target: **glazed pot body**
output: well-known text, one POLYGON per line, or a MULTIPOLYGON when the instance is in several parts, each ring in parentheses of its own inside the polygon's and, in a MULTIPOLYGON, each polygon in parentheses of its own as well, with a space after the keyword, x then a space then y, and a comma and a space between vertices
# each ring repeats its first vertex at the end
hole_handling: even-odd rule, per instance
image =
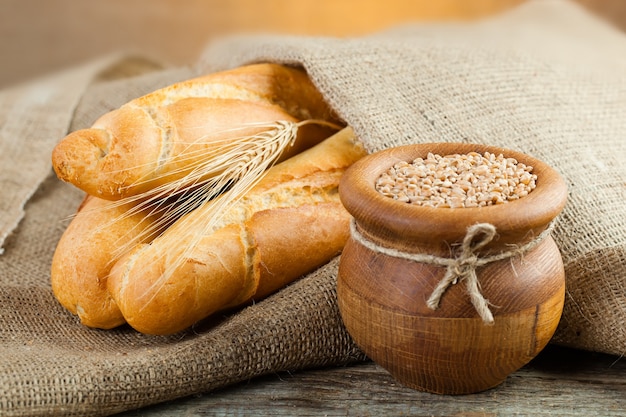
POLYGON ((358 162, 344 175, 340 188, 341 199, 354 218, 354 233, 345 246, 340 262, 337 287, 339 307, 345 326, 355 341, 370 358, 389 371, 396 380, 413 389, 444 394, 462 394, 478 392, 498 385, 510 374, 530 361, 545 347, 556 330, 563 308, 565 289, 564 270, 559 250, 553 239, 544 232, 565 204, 566 188, 560 177, 544 164, 525 155, 497 148, 468 144, 425 144, 396 148, 371 155, 358 162), (429 152, 443 154, 487 151, 499 152, 533 166, 538 175, 537 188, 521 200, 495 206, 476 208, 428 208, 395 201, 376 192, 373 184, 381 172, 400 160, 410 161, 429 152), (510 252, 512 248, 529 248, 520 255, 514 255, 479 266, 475 270, 481 294, 487 301, 493 317, 493 323, 486 323, 470 299, 464 280, 448 286, 435 310, 426 302, 446 274, 448 268, 429 262, 419 262, 387 254, 379 248, 388 248, 410 254, 425 254, 440 258, 453 258, 469 227, 477 223, 488 223, 496 227, 497 237, 475 255, 483 259, 510 252))

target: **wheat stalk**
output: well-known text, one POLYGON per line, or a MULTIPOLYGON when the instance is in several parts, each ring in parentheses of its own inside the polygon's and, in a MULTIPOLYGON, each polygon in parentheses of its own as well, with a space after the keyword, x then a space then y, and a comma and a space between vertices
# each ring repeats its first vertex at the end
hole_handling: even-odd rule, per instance
MULTIPOLYGON (((178 241, 172 243, 172 250, 181 240, 191 238, 183 251, 168 267, 156 285, 161 285, 188 258, 189 254, 203 237, 211 233, 225 213, 263 178, 264 174, 278 159, 283 152, 294 144, 299 128, 308 124, 315 124, 327 126, 339 130, 340 126, 321 120, 310 119, 298 122, 284 121, 249 124, 241 128, 260 127, 264 129, 253 135, 242 136, 218 142, 212 141, 211 150, 183 152, 174 157, 181 166, 181 171, 189 171, 181 177, 158 186, 146 193, 127 197, 109 203, 107 207, 128 205, 129 209, 112 222, 118 221, 124 217, 137 214, 156 219, 133 238, 118 241, 111 262, 115 262, 121 256, 143 241, 150 241, 159 235, 176 220, 202 205, 206 216, 187 217, 178 241)), ((172 171, 162 174, 168 177, 172 176, 172 171)), ((167 248, 163 255, 174 252, 167 248)), ((201 138, 189 146, 198 144, 201 138)), ((154 181, 153 177, 144 181, 154 181)), ((110 223, 101 225, 106 228, 110 223)))

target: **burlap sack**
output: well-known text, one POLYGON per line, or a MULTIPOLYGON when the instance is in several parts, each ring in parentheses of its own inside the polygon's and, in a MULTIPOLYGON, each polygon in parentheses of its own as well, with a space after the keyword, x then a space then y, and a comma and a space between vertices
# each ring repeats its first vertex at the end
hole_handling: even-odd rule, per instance
POLYGON ((111 61, 102 62, 23 88, 0 93, 0 183, 0 244, 5 252, 0 258, 0 415, 106 415, 212 389, 269 372, 342 364, 365 359, 344 330, 337 310, 334 288, 338 259, 263 302, 171 337, 145 337, 125 327, 111 331, 87 330, 58 305, 51 294, 48 270, 55 244, 83 195, 57 179, 50 172, 49 153, 56 142, 69 130, 87 126, 102 113, 150 90, 197 74, 260 60, 303 65, 334 108, 354 129, 371 151, 409 142, 444 141, 482 142, 521 150, 547 161, 563 174, 570 187, 570 200, 554 232, 566 265, 568 292, 564 316, 554 342, 586 349, 617 354, 626 353, 626 333, 621 322, 626 315, 626 243, 625 222, 626 170, 622 161, 626 156, 626 38, 567 2, 541 0, 502 16, 475 24, 424 25, 412 26, 358 39, 275 37, 244 37, 225 39, 208 48, 197 68, 161 71, 136 78, 91 82, 111 61))
POLYGON ((567 298, 563 317, 554 341, 564 345, 619 355, 626 354, 626 133, 626 38, 624 34, 600 22, 572 3, 556 0, 540 0, 527 3, 507 14, 475 24, 409 26, 364 38, 343 40, 329 39, 302 40, 296 37, 233 38, 221 42, 208 49, 199 66, 207 71, 256 61, 269 61, 303 65, 331 105, 373 152, 394 146, 420 142, 467 142, 484 143, 522 151, 547 162, 564 176, 569 187, 569 201, 556 226, 554 237, 562 252, 567 277, 567 298))

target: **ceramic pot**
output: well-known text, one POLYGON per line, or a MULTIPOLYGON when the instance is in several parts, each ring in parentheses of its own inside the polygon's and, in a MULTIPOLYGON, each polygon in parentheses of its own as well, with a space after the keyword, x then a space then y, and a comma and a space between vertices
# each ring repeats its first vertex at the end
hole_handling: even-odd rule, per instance
POLYGON ((568 189, 559 174, 545 163, 522 153, 496 147, 473 144, 436 143, 398 147, 369 155, 356 163, 344 174, 339 188, 341 200, 354 219, 354 232, 341 255, 337 286, 339 309, 347 330, 363 351, 374 361, 389 371, 397 381, 413 389, 443 394, 463 394, 479 392, 500 384, 510 374, 526 364, 544 348, 554 334, 562 313, 565 291, 564 268, 559 250, 547 229, 565 205, 568 189), (531 167, 537 176, 536 188, 526 196, 504 204, 471 208, 434 208, 399 202, 381 194, 375 188, 375 180, 398 161, 412 162, 417 157, 425 158, 429 152, 441 155, 487 152, 511 157, 531 167), (429 262, 420 262, 384 253, 383 248, 405 254, 425 254, 440 259, 455 259, 455 250, 463 241, 470 226, 486 223, 495 227, 496 237, 473 254, 479 259, 493 259, 505 253, 506 257, 475 268, 479 292, 487 302, 494 322, 486 322, 472 302, 465 278, 446 288, 435 310, 427 305, 427 301, 446 274, 448 268, 429 262), (511 255, 511 249, 521 249, 524 253, 511 255))

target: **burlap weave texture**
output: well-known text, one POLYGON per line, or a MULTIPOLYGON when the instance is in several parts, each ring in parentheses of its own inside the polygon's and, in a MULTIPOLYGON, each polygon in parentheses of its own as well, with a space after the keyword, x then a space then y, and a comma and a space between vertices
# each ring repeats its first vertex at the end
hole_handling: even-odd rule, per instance
POLYGON ((264 38, 234 37, 209 48, 200 66, 205 70, 221 69, 215 63, 233 66, 251 62, 270 61, 303 65, 334 108, 372 152, 409 143, 448 142, 486 143, 527 153, 553 166, 565 179, 569 188, 569 201, 558 222, 553 235, 561 250, 566 270, 567 298, 563 318, 554 340, 565 345, 619 355, 626 353, 626 248, 626 164, 626 78, 626 36, 601 23, 570 3, 561 1, 537 1, 526 4, 509 14, 477 24, 409 26, 364 38, 343 40, 318 39, 305 42, 301 39, 269 36, 264 38))

